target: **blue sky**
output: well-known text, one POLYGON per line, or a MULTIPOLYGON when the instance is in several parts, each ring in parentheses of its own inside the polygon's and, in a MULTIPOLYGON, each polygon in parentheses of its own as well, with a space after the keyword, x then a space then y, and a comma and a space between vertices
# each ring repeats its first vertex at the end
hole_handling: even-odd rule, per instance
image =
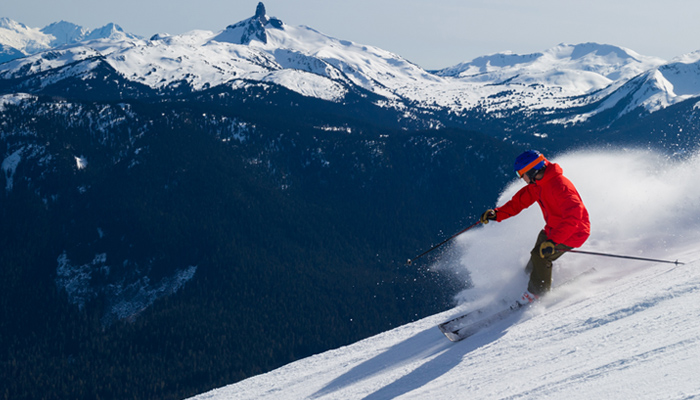
MULTIPOLYGON (((443 0, 436 2, 420 0, 265 0, 266 12, 293 26, 306 25, 333 37, 376 46, 400 55, 426 69, 443 68, 484 55, 505 51, 523 54, 542 51, 561 43, 574 44, 592 42, 622 46, 644 55, 660 57, 667 60, 700 49, 700 2, 693 0, 606 0, 590 0, 583 2, 571 2, 559 0, 443 0)), ((254 14, 258 0, 30 0, 8 1, 0 7, 0 17, 6 17, 38 29, 56 21, 65 20, 93 29, 113 21, 129 32, 148 37, 156 33, 180 34, 195 29, 217 31, 254 14)))

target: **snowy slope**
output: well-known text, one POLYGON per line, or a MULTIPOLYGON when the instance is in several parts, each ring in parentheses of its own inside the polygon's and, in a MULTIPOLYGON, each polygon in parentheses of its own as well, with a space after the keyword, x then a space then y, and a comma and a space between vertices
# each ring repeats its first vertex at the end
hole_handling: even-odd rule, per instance
MULTIPOLYGON (((596 271, 549 294, 533 307, 496 324, 461 342, 451 343, 436 329, 436 324, 463 311, 488 304, 499 298, 517 296, 528 278, 521 272, 528 250, 543 222, 535 206, 514 219, 466 232, 434 268, 448 268, 459 274, 470 273, 476 286, 457 296, 463 302, 452 310, 392 330, 354 344, 304 359, 273 371, 200 395, 195 399, 404 399, 449 398, 492 399, 496 398, 579 399, 604 398, 627 399, 684 399, 700 397, 700 285, 700 189, 694 184, 700 157, 674 162, 645 151, 577 152, 554 158, 576 184, 592 216, 593 234, 582 249, 684 261, 685 265, 633 261, 576 254, 564 255, 555 266, 555 284, 595 266, 596 271)), ((505 190, 499 204, 508 199, 521 184, 516 182, 505 190)))
POLYGON ((50 48, 52 37, 44 33, 39 29, 35 28, 31 28, 21 23, 12 20, 8 18, 0 18, 0 43, 13 48, 24 54, 30 54, 50 48))
POLYGON ((507 80, 528 84, 534 82, 545 83, 556 78, 567 81, 584 91, 601 89, 616 81, 626 80, 665 63, 662 59, 641 55, 629 49, 615 46, 593 43, 585 43, 577 45, 561 44, 541 53, 522 55, 514 54, 509 52, 480 57, 470 62, 464 63, 436 72, 437 75, 458 77, 467 80, 494 83, 507 80), (580 77, 571 75, 577 70, 580 77), (586 87, 586 81, 590 87, 586 87))
POLYGON ((616 105, 626 97, 628 102, 619 114, 624 114, 640 106, 650 112, 654 112, 680 102, 697 96, 700 92, 700 52, 694 52, 677 58, 672 61, 646 71, 628 82, 615 92, 607 89, 600 96, 610 95, 595 112, 599 112, 616 105))
POLYGON ((8 61, 23 57, 24 53, 14 47, 3 44, 0 44, 0 64, 8 61))

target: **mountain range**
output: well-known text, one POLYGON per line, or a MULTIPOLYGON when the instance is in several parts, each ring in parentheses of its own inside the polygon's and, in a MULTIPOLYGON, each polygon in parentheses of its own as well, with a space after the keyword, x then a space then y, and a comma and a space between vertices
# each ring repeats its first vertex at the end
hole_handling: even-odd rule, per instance
POLYGON ((55 22, 41 29, 33 28, 4 17, 0 19, 0 44, 2 50, 0 54, 0 63, 62 46, 72 45, 85 41, 100 39, 121 40, 138 38, 137 36, 124 32, 122 28, 112 23, 97 29, 91 30, 66 21, 55 22))
POLYGON ((576 147, 655 147, 673 159, 693 154, 700 140, 698 54, 692 53, 669 62, 615 46, 590 43, 558 46, 534 55, 493 54, 438 71, 428 71, 389 51, 328 36, 306 26, 291 26, 268 14, 261 2, 252 16, 215 32, 199 30, 177 35, 156 34, 146 40, 110 24, 94 31, 61 21, 38 30, 4 18, 0 24, 3 61, 0 65, 0 240, 0 342, 12 344, 2 363, 13 371, 0 386, 28 398, 63 397, 180 398, 252 376, 318 352, 334 348, 441 311, 452 305, 454 293, 472 284, 468 275, 425 267, 406 268, 403 261, 446 234, 462 228, 494 203, 512 177, 511 160, 525 148, 534 147, 554 156, 576 147), (317 320, 334 324, 333 331, 321 331, 317 320), (37 385, 32 376, 47 376, 37 385))
POLYGON ((444 111, 460 116, 477 112, 495 117, 517 113, 538 117, 530 124, 580 124, 610 109, 617 109, 611 123, 633 112, 652 113, 700 95, 700 85, 697 81, 700 52, 680 56, 670 62, 616 46, 592 43, 574 45, 562 44, 541 53, 523 55, 508 53, 493 54, 437 71, 426 71, 400 56, 384 50, 330 37, 305 26, 289 26, 280 19, 268 16, 261 2, 254 16, 218 32, 196 31, 174 36, 158 34, 146 40, 124 32, 118 26, 111 24, 93 31, 65 22, 54 23, 38 31, 5 18, 0 25, 0 41, 7 52, 5 59, 33 54, 4 64, 0 70, 1 78, 16 81, 15 89, 31 91, 78 76, 83 76, 101 64, 107 65, 131 83, 144 85, 155 93, 187 90, 194 91, 224 85, 241 90, 249 85, 275 84, 306 96, 342 103, 350 92, 367 91, 379 96, 375 103, 412 113, 413 108, 444 111), (39 86, 29 83, 41 73, 43 83, 39 86))

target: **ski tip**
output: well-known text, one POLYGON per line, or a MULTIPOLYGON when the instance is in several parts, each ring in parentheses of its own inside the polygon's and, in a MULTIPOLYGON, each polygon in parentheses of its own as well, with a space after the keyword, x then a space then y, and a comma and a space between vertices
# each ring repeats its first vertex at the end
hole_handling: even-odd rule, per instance
POLYGON ((452 342, 456 342, 461 340, 464 338, 459 335, 459 330, 455 331, 448 327, 450 321, 446 322, 438 325, 439 330, 444 334, 444 336, 452 342))
POLYGON ((464 339, 464 337, 460 336, 458 332, 454 332, 446 331, 442 333, 447 337, 448 341, 449 340, 452 342, 456 342, 460 341, 464 339))

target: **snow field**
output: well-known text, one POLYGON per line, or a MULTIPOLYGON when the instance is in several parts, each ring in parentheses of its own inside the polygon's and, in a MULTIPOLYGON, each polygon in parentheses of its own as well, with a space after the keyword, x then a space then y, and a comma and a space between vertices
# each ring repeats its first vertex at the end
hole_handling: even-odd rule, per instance
MULTIPOLYGON (((700 264, 696 261, 685 265, 652 265, 614 281, 609 281, 607 276, 594 274, 576 281, 581 289, 562 289, 527 311, 504 320, 461 342, 451 344, 434 325, 451 316, 451 312, 442 313, 345 347, 304 359, 271 372, 201 395, 197 399, 411 399, 444 398, 495 399, 501 398, 574 399, 606 398, 625 399, 673 399, 700 396, 700 380, 695 379, 700 362, 700 264), (564 290, 588 292, 592 297, 566 296, 564 290)), ((689 254, 700 258, 700 251, 689 254)))

